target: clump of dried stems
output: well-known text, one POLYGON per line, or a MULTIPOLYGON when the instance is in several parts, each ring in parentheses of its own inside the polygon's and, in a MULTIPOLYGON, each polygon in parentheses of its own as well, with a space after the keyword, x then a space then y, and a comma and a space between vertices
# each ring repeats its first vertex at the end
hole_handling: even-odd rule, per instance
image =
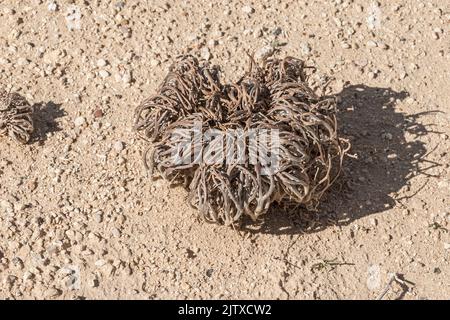
POLYGON ((11 93, 0 89, 0 136, 8 136, 17 142, 24 144, 28 142, 33 131, 32 108, 25 98, 16 93, 11 93))
MULTIPOLYGON (((255 220, 267 213, 273 202, 288 206, 295 204, 304 205, 307 209, 315 208, 323 194, 337 178, 341 170, 343 159, 349 148, 349 143, 337 135, 336 102, 334 98, 317 96, 307 85, 306 67, 303 61, 290 57, 282 59, 270 58, 258 66, 251 57, 249 69, 238 82, 230 84, 222 84, 219 77, 219 67, 199 62, 194 56, 180 56, 172 65, 156 94, 145 100, 136 110, 135 128, 141 136, 150 142, 144 156, 145 165, 154 177, 163 177, 173 183, 183 183, 189 192, 189 201, 206 221, 235 226, 245 215, 255 220), (262 163, 236 162, 207 163, 196 161, 175 163, 171 157, 178 139, 183 140, 181 128, 192 128, 200 120, 202 133, 211 128, 221 130, 240 129, 247 133, 252 129, 277 129, 279 134, 279 162, 275 173, 262 175, 262 163)), ((206 150, 211 142, 195 138, 191 147, 206 150)))

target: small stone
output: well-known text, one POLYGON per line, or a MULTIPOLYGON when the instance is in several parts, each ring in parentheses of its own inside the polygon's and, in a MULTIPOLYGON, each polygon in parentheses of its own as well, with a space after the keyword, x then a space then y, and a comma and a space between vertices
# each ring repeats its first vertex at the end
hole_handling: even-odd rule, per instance
POLYGON ((46 251, 47 251, 47 253, 51 255, 57 253, 58 253, 59 249, 57 245, 53 244, 49 246, 46 251))
POLYGON ((370 40, 367 42, 367 46, 373 48, 378 46, 376 42, 372 40, 370 40))
POLYGON ((212 47, 211 48, 216 46, 218 43, 216 40, 212 39, 208 41, 208 47, 212 47))
POLYGON ((212 33, 212 37, 214 37, 216 39, 222 38, 225 34, 224 32, 220 30, 217 30, 212 33))
POLYGON ((14 209, 13 204, 6 200, 1 200, 0 203, 0 208, 4 210, 4 211, 8 213, 13 213, 14 211, 14 209))
POLYGON ((74 121, 75 126, 79 127, 84 125, 86 123, 86 119, 85 118, 80 116, 81 117, 77 117, 74 121))
POLYGON ((261 28, 257 28, 259 29, 256 29, 253 33, 254 38, 259 38, 263 36, 263 30, 261 28))
POLYGON ((125 6, 125 2, 123 1, 118 1, 115 5, 115 7, 119 9, 123 9, 125 6))
POLYGON ((131 36, 131 29, 127 27, 123 26, 122 25, 119 29, 122 33, 122 35, 126 38, 130 38, 131 36))
POLYGON ((369 290, 375 291, 376 289, 377 291, 380 286, 381 281, 380 266, 375 264, 368 267, 368 275, 367 279, 366 284, 369 290))
POLYGON ((111 232, 114 237, 118 238, 122 235, 121 234, 120 230, 114 227, 115 228, 112 228, 111 232))
POLYGON ((254 10, 251 6, 247 5, 246 5, 242 7, 242 12, 246 14, 251 14, 255 11, 254 10))
POLYGON ((100 70, 99 72, 99 76, 102 78, 106 78, 110 76, 110 73, 108 71, 104 70, 100 70))
POLYGON ((412 63, 408 65, 408 69, 412 71, 414 71, 420 68, 419 67, 417 64, 413 63, 412 63))
POLYGON ((282 33, 282 29, 280 27, 276 27, 272 32, 272 33, 274 36, 278 36, 282 33))
POLYGON ((159 65, 160 63, 160 61, 156 59, 151 59, 150 63, 151 67, 155 67, 159 65))
POLYGON ((192 42, 197 40, 199 37, 198 38, 197 34, 189 34, 186 36, 186 40, 189 42, 192 42))
POLYGON ((28 189, 30 192, 34 191, 37 187, 37 180, 35 179, 31 179, 33 180, 28 181, 27 185, 26 185, 28 189))
POLYGON ((94 217, 94 218, 97 223, 101 223, 103 220, 103 216, 101 212, 99 212, 95 214, 94 217))
POLYGON ((106 276, 113 276, 115 272, 116 268, 112 265, 110 264, 106 264, 102 269, 102 273, 106 276))
POLYGON ((383 43, 379 43, 378 46, 379 47, 384 50, 388 50, 389 48, 389 46, 387 44, 383 43))
POLYGON ((50 288, 46 290, 44 294, 46 298, 54 298, 60 295, 61 295, 61 291, 57 289, 53 288, 50 288))
POLYGON ((99 281, 96 275, 95 274, 91 274, 88 278, 88 283, 89 287, 94 288, 99 286, 99 281))
POLYGON ((311 52, 311 46, 307 43, 305 42, 300 44, 300 48, 303 54, 305 55, 309 55, 311 52))
POLYGON ((107 61, 103 59, 99 59, 96 64, 98 68, 99 67, 101 68, 106 66, 107 65, 107 61))
POLYGON ((387 158, 392 160, 397 158, 397 154, 396 153, 392 153, 388 155, 387 154, 387 158))
POLYGON ((450 188, 450 182, 446 180, 442 180, 437 183, 438 188, 443 188, 441 189, 450 188))
POLYGON ((25 66, 29 64, 29 61, 25 58, 22 57, 17 60, 17 65, 21 66, 25 66))
POLYGON ((5 277, 4 282, 6 284, 11 286, 16 282, 17 278, 17 277, 13 275, 9 275, 5 277))
POLYGON ((122 81, 126 84, 130 83, 132 80, 132 76, 130 71, 128 71, 124 73, 122 77, 122 81))
POLYGON ((102 109, 97 109, 93 112, 95 113, 93 114, 95 118, 99 118, 103 117, 104 113, 103 113, 102 109))
POLYGON ((48 3, 47 7, 48 11, 53 12, 57 11, 58 9, 58 5, 54 2, 52 1, 48 3))
POLYGON ((408 104, 414 104, 415 103, 415 99, 413 97, 409 97, 404 101, 408 104))
POLYGON ((344 49, 350 49, 351 47, 347 42, 343 42, 342 44, 341 42, 341 47, 344 49))
POLYGON ((400 11, 401 5, 395 5, 392 7, 392 11, 395 12, 397 12, 399 9, 400 11))
POLYGON ((33 279, 34 278, 34 274, 32 272, 28 271, 26 271, 25 273, 24 271, 23 279, 24 281, 33 279))
POLYGON ((265 46, 256 51, 255 56, 256 59, 261 60, 267 58, 273 54, 274 52, 274 48, 271 46, 265 46))
POLYGON ((201 50, 201 58, 205 60, 209 60, 211 56, 210 53, 209 49, 207 47, 203 47, 201 50))
POLYGON ((93 264, 97 267, 102 267, 108 263, 107 261, 103 259, 100 259, 98 260, 93 264))
POLYGON ((116 152, 119 153, 124 149, 124 143, 120 141, 118 141, 114 143, 113 147, 116 152))

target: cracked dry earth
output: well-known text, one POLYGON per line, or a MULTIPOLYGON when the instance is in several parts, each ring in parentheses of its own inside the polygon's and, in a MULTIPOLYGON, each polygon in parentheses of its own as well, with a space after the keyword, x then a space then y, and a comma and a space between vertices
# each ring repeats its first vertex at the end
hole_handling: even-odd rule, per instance
POLYGON ((34 106, 35 132, 30 143, 22 147, 5 137, 0 140, 0 299, 154 299, 164 298, 375 299, 395 272, 402 281, 393 281, 384 299, 450 299, 450 175, 449 164, 450 128, 450 1, 369 1, 355 0, 317 1, 272 1, 222 0, 212 4, 207 1, 21 1, 1 0, 0 5, 0 84, 25 96, 34 106), (275 209, 263 223, 248 225, 241 231, 197 221, 197 212, 188 206, 184 189, 169 187, 166 181, 148 179, 141 158, 146 145, 132 130, 134 108, 156 90, 174 57, 187 51, 223 66, 223 79, 232 80, 246 68, 246 50, 259 58, 277 47, 281 56, 296 56, 317 67, 308 81, 320 94, 338 94, 340 133, 351 139, 356 158, 346 158, 345 171, 337 183, 327 194, 317 213, 300 212, 288 215, 275 209), (325 93, 319 91, 328 80, 333 79, 325 93))

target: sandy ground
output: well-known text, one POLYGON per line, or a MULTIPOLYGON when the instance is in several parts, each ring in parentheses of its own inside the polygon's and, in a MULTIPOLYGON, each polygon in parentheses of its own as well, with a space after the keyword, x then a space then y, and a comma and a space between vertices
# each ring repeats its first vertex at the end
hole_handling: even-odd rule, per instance
POLYGON ((4 137, 0 141, 0 298, 25 299, 98 299, 113 298, 130 299, 177 298, 376 299, 388 283, 392 273, 399 274, 384 299, 450 299, 450 172, 449 167, 450 125, 450 0, 372 2, 359 0, 313 1, 218 1, 215 5, 205 1, 21 1, 1 0, 0 5, 0 83, 26 96, 35 106, 36 132, 31 143, 23 147, 4 137), (232 80, 247 67, 246 51, 261 53, 267 45, 280 47, 280 56, 292 55, 318 68, 309 81, 314 88, 334 77, 329 92, 340 96, 339 117, 342 135, 351 138, 356 159, 347 159, 345 172, 315 214, 302 211, 289 216, 276 209, 264 222, 239 231, 198 221, 196 212, 187 205, 185 191, 148 178, 140 158, 146 144, 132 130, 134 108, 158 86, 174 56, 189 51, 222 66, 223 78, 232 80))

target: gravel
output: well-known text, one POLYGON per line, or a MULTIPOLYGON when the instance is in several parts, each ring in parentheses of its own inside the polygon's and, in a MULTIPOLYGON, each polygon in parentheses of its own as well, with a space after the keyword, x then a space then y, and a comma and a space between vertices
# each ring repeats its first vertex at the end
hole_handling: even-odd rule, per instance
POLYGON ((201 50, 200 55, 201 53, 201 58, 208 61, 209 59, 210 61, 211 55, 209 49, 207 47, 203 47, 201 50))
POLYGON ((80 117, 75 118, 74 123, 76 127, 78 127, 82 126, 86 123, 86 119, 85 118, 80 116, 80 117))
POLYGON ((100 70, 99 73, 98 73, 100 77, 104 79, 110 76, 110 73, 108 71, 104 70, 100 70))
POLYGON ((6 88, 21 93, 35 103, 36 134, 31 144, 19 148, 7 139, 0 139, 0 299, 236 299, 301 299, 373 299, 385 285, 388 272, 397 272, 416 285, 401 296, 396 283, 385 298, 414 300, 423 297, 438 299, 450 296, 448 286, 449 244, 450 216, 448 212, 450 132, 448 128, 450 97, 448 89, 449 60, 448 35, 449 12, 442 1, 432 0, 416 7, 403 0, 396 3, 339 0, 330 2, 298 1, 263 2, 229 1, 212 5, 198 2, 80 1, 34 0, 27 5, 17 1, 1 2, 0 81, 6 88), (304 209, 293 215, 278 214, 277 219, 239 231, 216 227, 195 219, 196 212, 191 209, 182 186, 170 187, 165 181, 148 179, 140 151, 146 144, 132 130, 134 108, 154 91, 177 54, 189 53, 223 66, 221 77, 232 82, 248 65, 247 52, 259 59, 274 54, 275 47, 281 56, 301 57, 308 66, 318 66, 307 71, 311 84, 330 82, 326 95, 337 94, 342 133, 352 141, 354 158, 345 159, 345 170, 338 193, 328 193, 317 212, 307 217, 304 209), (320 259, 350 262, 325 272, 311 272, 311 264, 320 259), (187 247, 195 253, 186 255, 187 247))
POLYGON ((106 66, 108 64, 106 60, 102 59, 97 60, 97 64, 96 62, 97 67, 101 68, 106 66))
POLYGON ((246 6, 243 6, 241 10, 242 10, 242 12, 246 14, 250 14, 254 13, 255 10, 253 9, 254 8, 248 5, 244 5, 246 6))
POLYGON ((125 148, 124 143, 120 141, 116 141, 113 146, 114 150, 119 153, 125 148))

